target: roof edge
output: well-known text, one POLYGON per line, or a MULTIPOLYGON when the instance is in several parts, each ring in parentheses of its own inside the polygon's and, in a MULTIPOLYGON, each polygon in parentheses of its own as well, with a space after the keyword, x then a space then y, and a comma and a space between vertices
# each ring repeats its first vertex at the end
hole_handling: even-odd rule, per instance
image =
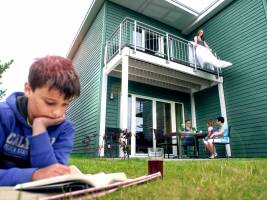
POLYGON ((191 25, 187 27, 183 30, 182 31, 183 34, 187 35, 189 34, 198 27, 200 26, 211 18, 223 9, 233 1, 235 0, 222 0, 220 1, 219 1, 213 5, 198 17, 191 25))
POLYGON ((73 59, 74 56, 84 38, 87 32, 93 21, 97 15, 103 4, 105 0, 93 0, 90 7, 87 12, 79 29, 71 45, 67 54, 67 58, 72 59, 73 59))

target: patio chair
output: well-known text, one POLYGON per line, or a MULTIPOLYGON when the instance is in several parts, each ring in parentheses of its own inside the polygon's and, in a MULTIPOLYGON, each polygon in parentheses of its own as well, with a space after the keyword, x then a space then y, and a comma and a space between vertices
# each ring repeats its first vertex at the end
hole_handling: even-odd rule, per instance
POLYGON ((120 128, 106 127, 105 136, 104 135, 105 146, 104 148, 107 153, 108 156, 111 157, 117 157, 119 153, 119 142, 120 136, 122 132, 122 130, 120 128))
POLYGON ((172 136, 176 136, 176 135, 175 131, 174 133, 165 133, 161 130, 153 129, 156 139, 156 143, 158 147, 162 147, 164 150, 164 159, 166 154, 168 155, 168 158, 170 158, 171 150, 173 146, 177 147, 177 143, 173 143, 172 136))
MULTIPOLYGON (((224 145, 226 150, 226 156, 227 158, 231 157, 231 149, 230 145, 231 135, 231 127, 229 124, 228 129, 228 135, 227 137, 229 138, 228 142, 217 142, 213 141, 213 144, 215 148, 215 145, 224 145)), ((214 150, 213 151, 214 153, 214 150)))
POLYGON ((127 142, 131 136, 131 132, 128 132, 127 129, 123 130, 119 128, 116 128, 106 127, 106 133, 104 138, 105 142, 105 149, 109 157, 115 157, 119 156, 123 158, 123 159, 128 158, 129 158, 129 148, 127 144, 127 142))

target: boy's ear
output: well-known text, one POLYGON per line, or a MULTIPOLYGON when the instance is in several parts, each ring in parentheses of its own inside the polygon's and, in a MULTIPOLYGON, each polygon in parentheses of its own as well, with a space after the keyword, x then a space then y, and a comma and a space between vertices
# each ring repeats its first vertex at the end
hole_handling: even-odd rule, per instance
POLYGON ((24 85, 24 92, 25 96, 29 97, 31 95, 32 91, 32 89, 28 82, 27 81, 24 85))

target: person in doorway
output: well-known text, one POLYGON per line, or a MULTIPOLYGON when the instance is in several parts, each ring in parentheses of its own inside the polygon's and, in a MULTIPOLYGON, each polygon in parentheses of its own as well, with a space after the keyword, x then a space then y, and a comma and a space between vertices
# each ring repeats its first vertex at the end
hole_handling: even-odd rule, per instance
POLYGON ((80 95, 80 86, 79 77, 74 68, 72 62, 68 59, 58 56, 48 56, 35 60, 29 69, 28 81, 24 86, 24 93, 20 92, 15 92, 8 97, 5 102, 0 102, 0 186, 13 186, 17 184, 66 174, 70 173, 70 169, 67 165, 68 157, 72 149, 73 143, 74 125, 65 116, 65 111, 72 100, 80 95))
POLYGON ((228 126, 226 122, 225 124, 224 117, 219 117, 217 118, 216 123, 219 127, 218 131, 214 131, 210 136, 210 140, 209 138, 206 145, 206 147, 210 153, 210 158, 212 159, 218 156, 217 155, 216 149, 213 143, 216 142, 229 142, 228 131, 228 126))

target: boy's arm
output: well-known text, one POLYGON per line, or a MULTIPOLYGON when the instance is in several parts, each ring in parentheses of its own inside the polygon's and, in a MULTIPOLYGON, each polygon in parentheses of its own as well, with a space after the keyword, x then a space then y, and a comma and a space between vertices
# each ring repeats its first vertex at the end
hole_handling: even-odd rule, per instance
POLYGON ((11 168, 9 169, 0 169, 0 186, 8 186, 15 185, 21 183, 28 182, 32 180, 32 176, 33 172, 37 169, 33 168, 22 168, 24 169, 18 168, 11 168))
MULTIPOLYGON (((10 169, 0 169, 0 186, 7 186, 14 185, 20 183, 31 181, 33 171, 37 170, 34 168, 22 169, 16 168, 12 168, 10 169)), ((6 138, 5 134, 5 130, 3 124, 1 123, 2 121, 0 123, 0 148, 1 150, 6 138)), ((0 115, 0 120, 2 120, 1 117, 0 115)))
POLYGON ((30 148, 30 158, 32 167, 35 167, 40 168, 48 166, 52 164, 58 163, 66 165, 68 160, 69 153, 71 152, 73 144, 73 136, 74 130, 73 125, 69 122, 64 122, 61 126, 60 134, 55 140, 53 144, 51 144, 50 138, 47 131, 45 131, 39 135, 33 136, 29 138, 30 148))

